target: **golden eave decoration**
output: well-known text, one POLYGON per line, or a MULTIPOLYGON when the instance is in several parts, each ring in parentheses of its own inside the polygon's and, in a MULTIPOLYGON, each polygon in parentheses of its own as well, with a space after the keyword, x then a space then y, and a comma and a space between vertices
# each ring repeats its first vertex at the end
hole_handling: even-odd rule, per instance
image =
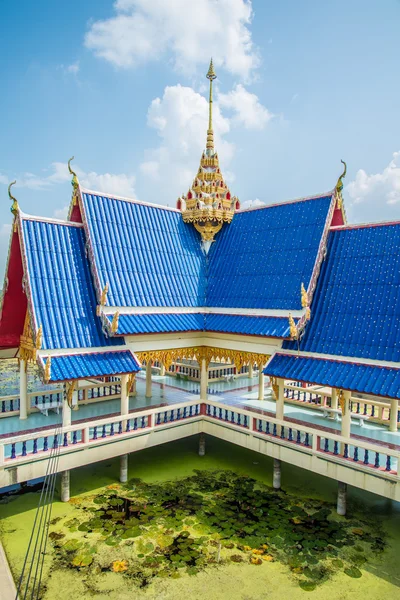
POLYGON ((48 356, 45 364, 44 375, 44 379, 45 383, 49 383, 51 376, 51 356, 48 356))
POLYGON ((15 180, 9 184, 8 189, 8 195, 10 200, 12 200, 12 204, 10 209, 13 215, 16 216, 18 212, 19 208, 19 207, 18 203, 16 199, 11 193, 11 187, 16 184, 16 180, 15 180))
POLYGON ((239 209, 240 205, 238 198, 232 195, 220 171, 218 155, 214 148, 214 138, 212 122, 212 107, 213 101, 212 86, 216 76, 211 58, 207 77, 210 83, 209 100, 209 120, 207 134, 206 150, 202 155, 198 171, 189 190, 178 199, 177 206, 182 212, 182 216, 185 223, 193 223, 196 229, 201 234, 203 243, 211 243, 224 224, 232 221, 235 211, 239 209))
POLYGON ((290 333, 290 337, 294 339, 297 339, 298 335, 297 327, 296 326, 293 318, 290 312, 288 317, 289 323, 290 333))
POLYGON ((343 200, 342 191, 344 186, 343 185, 343 179, 345 178, 347 171, 347 166, 346 162, 341 159, 341 163, 345 166, 343 172, 338 179, 335 189, 336 194, 337 198, 337 205, 339 209, 342 209, 343 204, 343 200))
POLYGON ((116 333, 118 329, 119 315, 119 311, 117 311, 116 313, 115 311, 111 324, 111 331, 114 335, 116 333))

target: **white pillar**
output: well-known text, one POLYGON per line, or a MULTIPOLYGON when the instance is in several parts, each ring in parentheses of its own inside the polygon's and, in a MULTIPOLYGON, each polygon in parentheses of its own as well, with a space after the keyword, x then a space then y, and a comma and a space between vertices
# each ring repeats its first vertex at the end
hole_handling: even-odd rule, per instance
POLYGON ((161 362, 160 369, 160 376, 165 376, 165 371, 166 373, 165 367, 166 366, 162 363, 161 362))
POLYGON ((284 418, 284 379, 279 378, 277 379, 278 389, 278 396, 276 402, 276 418, 279 419, 283 420, 284 418))
POLYGON ((71 425, 71 409, 68 403, 66 396, 63 401, 62 412, 62 424, 63 428, 71 425))
POLYGON ((391 399, 390 410, 390 418, 389 431, 394 432, 398 431, 397 430, 398 404, 398 399, 391 399))
POLYGON ((200 433, 199 438, 199 450, 198 452, 199 456, 204 456, 205 454, 205 435, 204 433, 200 433))
POLYGON ((68 502, 70 499, 70 473, 69 471, 65 471, 61 473, 61 501, 64 502, 68 502))
POLYGON ((128 454, 125 454, 120 457, 120 482, 125 484, 128 480, 128 454))
POLYGON ((123 374, 125 375, 121 375, 121 405, 120 409, 121 411, 121 415, 125 415, 129 414, 129 394, 127 390, 128 380, 128 374, 123 374))
POLYGON ((350 405, 351 391, 343 391, 344 403, 344 410, 342 411, 341 434, 343 436, 349 438, 351 434, 351 414, 350 405))
POLYGON ((336 388, 332 388, 331 404, 331 408, 337 410, 338 408, 338 399, 337 392, 336 388))
POLYGON ((338 485, 337 506, 337 513, 342 516, 346 516, 346 511, 347 489, 347 484, 342 482, 338 481, 338 485))
POLYGON ((277 490, 281 488, 281 460, 277 459, 274 458, 273 465, 273 488, 277 490))
POLYGON ((20 359, 20 414, 19 418, 22 420, 27 419, 28 413, 28 407, 27 384, 27 364, 25 360, 20 359))
POLYGON ((249 369, 248 374, 249 378, 253 378, 254 374, 253 373, 253 364, 249 364, 249 369))
POLYGON ((137 382, 136 375, 132 385, 131 391, 131 395, 134 397, 136 397, 137 393, 137 382))
POLYGON ((152 361, 148 360, 146 364, 146 388, 145 397, 147 398, 151 398, 152 396, 152 361))
POLYGON ((259 371, 259 383, 258 398, 259 400, 263 400, 264 398, 264 375, 262 370, 262 366, 260 364, 259 371))
POLYGON ((201 367, 200 388, 200 399, 203 400, 207 400, 208 377, 208 370, 206 365, 206 361, 203 357, 203 359, 201 359, 201 367))

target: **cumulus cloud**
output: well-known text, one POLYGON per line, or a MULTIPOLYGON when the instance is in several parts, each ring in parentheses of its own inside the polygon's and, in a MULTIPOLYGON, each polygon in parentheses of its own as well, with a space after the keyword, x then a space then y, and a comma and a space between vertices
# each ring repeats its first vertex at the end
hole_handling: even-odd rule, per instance
POLYGON ((222 107, 233 111, 233 122, 242 125, 247 129, 263 129, 266 125, 274 116, 268 109, 261 104, 256 94, 248 92, 243 85, 238 84, 233 90, 226 94, 220 93, 218 96, 218 104, 222 107))
POLYGON ((399 219, 400 192, 400 150, 393 153, 392 159, 388 165, 381 173, 369 174, 361 168, 357 173, 355 179, 346 186, 345 190, 350 198, 350 205, 351 211, 358 220, 376 219, 376 215, 380 215, 383 219, 399 219))
POLYGON ((114 4, 114 17, 93 22, 85 37, 85 43, 96 55, 121 68, 130 68, 152 61, 157 61, 166 56, 171 57, 174 65, 178 70, 191 74, 198 65, 205 65, 209 60, 210 55, 214 56, 216 66, 222 66, 232 73, 246 79, 259 66, 260 60, 249 29, 253 15, 251 0, 190 0, 144 0, 117 0, 114 4))
POLYGON ((248 200, 242 203, 241 205, 241 209, 257 208, 258 207, 265 206, 265 203, 259 199, 257 198, 253 200, 248 200))
MULTIPOLYGON (((140 166, 141 172, 148 177, 148 185, 156 185, 158 189, 158 197, 157 202, 166 202, 174 204, 177 197, 184 191, 186 192, 197 171, 201 154, 206 144, 206 133, 208 125, 208 103, 206 99, 190 87, 178 85, 166 87, 162 98, 157 98, 152 101, 148 110, 147 121, 149 126, 156 130, 160 138, 160 146, 146 151, 146 159, 140 166)), ((230 120, 222 115, 217 103, 213 104, 213 121, 215 136, 215 146, 221 160, 223 172, 228 179, 226 170, 232 158, 235 149, 233 144, 223 138, 230 130, 230 120)))

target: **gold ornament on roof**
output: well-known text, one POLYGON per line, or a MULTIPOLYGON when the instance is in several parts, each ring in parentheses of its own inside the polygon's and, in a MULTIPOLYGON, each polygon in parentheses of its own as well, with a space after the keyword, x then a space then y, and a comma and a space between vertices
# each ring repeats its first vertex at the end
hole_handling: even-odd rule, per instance
POLYGON ((301 285, 301 303, 302 307, 306 309, 305 311, 305 315, 306 321, 310 320, 311 314, 311 312, 309 306, 309 301, 308 294, 305 288, 303 282, 301 285))
POLYGON ((49 383, 51 376, 51 357, 49 356, 46 361, 45 365, 44 374, 44 379, 45 383, 49 383))
POLYGON ((231 222, 235 212, 240 206, 238 198, 232 195, 223 178, 219 165, 218 153, 214 151, 214 143, 212 119, 212 106, 213 100, 212 85, 216 76, 211 58, 209 69, 206 77, 210 80, 209 103, 209 119, 207 133, 206 151, 202 154, 198 171, 194 180, 186 195, 182 195, 177 202, 177 207, 181 210, 184 222, 193 223, 197 231, 201 234, 203 243, 207 244, 206 249, 213 242, 215 236, 225 223, 231 222))
POLYGON ((16 180, 15 180, 9 184, 8 189, 8 193, 9 199, 13 201, 10 209, 13 214, 16 215, 18 212, 19 207, 16 199, 11 193, 11 187, 16 184, 16 180))
POLYGON ((297 339, 298 332, 293 318, 291 314, 290 312, 288 317, 290 330, 290 337, 294 339, 297 339))
POLYGON ((136 374, 137 373, 130 373, 127 378, 126 391, 127 395, 129 395, 132 389, 133 384, 135 380, 136 374))
POLYGON ((73 159, 74 161, 74 156, 72 156, 68 161, 68 169, 70 174, 72 175, 72 179, 71 184, 72 186, 74 191, 79 187, 79 183, 78 181, 77 174, 72 169, 70 164, 73 159))
POLYGON ((111 327, 111 332, 115 334, 116 333, 118 329, 119 315, 119 311, 116 311, 114 315, 112 320, 111 327))
POLYGON ((43 334, 42 325, 40 325, 36 335, 36 350, 40 350, 41 346, 42 346, 43 334))
POLYGON ((343 205, 343 198, 342 194, 343 186, 343 179, 345 178, 347 171, 347 166, 346 162, 341 159, 342 164, 344 165, 344 169, 343 172, 338 179, 335 189, 337 197, 337 205, 339 209, 341 209, 343 205))

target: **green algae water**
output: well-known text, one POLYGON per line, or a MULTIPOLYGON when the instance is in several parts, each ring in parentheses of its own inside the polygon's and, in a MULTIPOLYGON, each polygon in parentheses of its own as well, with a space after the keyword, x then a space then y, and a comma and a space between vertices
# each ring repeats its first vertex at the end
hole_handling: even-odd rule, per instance
MULTIPOLYGON (((126 485, 118 484, 119 462, 115 460, 76 470, 71 475, 71 503, 54 503, 45 567, 43 598, 68 598, 73 594, 84 599, 96 596, 111 598, 224 598, 241 599, 272 598, 302 598, 306 595, 316 598, 358 599, 367 594, 371 600, 399 598, 400 581, 398 563, 400 544, 400 510, 397 504, 351 489, 347 518, 338 517, 335 512, 336 482, 282 464, 282 492, 271 490, 272 460, 207 436, 207 453, 204 458, 197 455, 198 439, 192 438, 130 455, 129 481, 126 485)), ((20 572, 38 498, 38 493, 29 493, 12 499, 1 505, 1 536, 15 578, 20 572)))

